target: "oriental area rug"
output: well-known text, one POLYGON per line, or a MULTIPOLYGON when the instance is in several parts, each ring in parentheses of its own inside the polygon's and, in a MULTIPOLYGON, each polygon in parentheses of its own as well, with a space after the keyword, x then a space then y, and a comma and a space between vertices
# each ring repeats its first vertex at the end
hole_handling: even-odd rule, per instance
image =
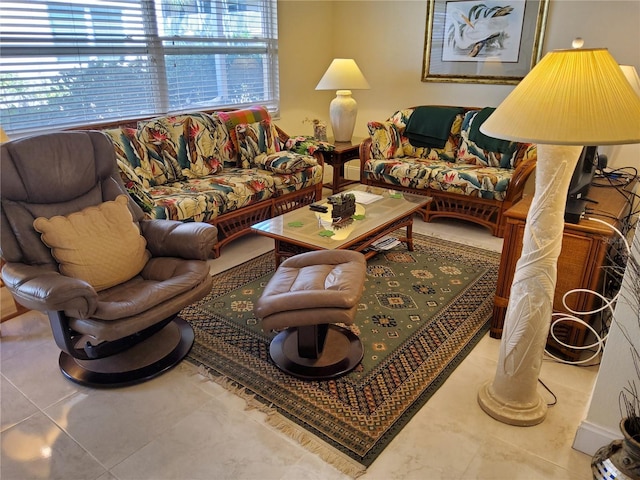
POLYGON ((180 315, 195 328, 195 342, 188 358, 203 374, 241 395, 253 406, 267 413, 267 422, 286 433, 345 473, 355 477, 364 472, 417 411, 422 407, 489 329, 500 254, 436 238, 414 234, 414 252, 407 251, 404 245, 379 253, 368 261, 365 289, 360 301, 355 324, 349 327, 362 339, 365 353, 363 361, 355 370, 338 379, 326 381, 301 380, 281 372, 269 358, 269 345, 274 333, 263 332, 252 308, 275 269, 273 252, 269 252, 215 276, 213 290, 206 298, 182 311, 180 315))

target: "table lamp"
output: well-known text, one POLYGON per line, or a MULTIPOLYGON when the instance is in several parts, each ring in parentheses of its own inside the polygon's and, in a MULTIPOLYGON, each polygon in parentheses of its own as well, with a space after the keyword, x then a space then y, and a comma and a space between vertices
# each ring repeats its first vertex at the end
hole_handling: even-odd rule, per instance
POLYGON ((478 403, 487 414, 503 423, 525 426, 541 423, 546 416, 547 404, 536 388, 550 326, 557 275, 557 261, 562 245, 565 203, 571 177, 583 146, 615 145, 640 142, 640 98, 634 91, 615 60, 606 49, 576 49, 551 51, 540 61, 496 109, 479 129, 484 135, 520 142, 537 144, 537 159, 535 191, 525 225, 522 253, 516 265, 503 330, 495 378, 481 387, 478 393, 478 403))
POLYGON ((330 120, 335 142, 350 142, 353 134, 357 112, 357 104, 351 95, 351 90, 358 89, 370 89, 369 85, 354 59, 335 58, 332 62, 317 85, 315 90, 337 90, 336 97, 330 102, 330 120))

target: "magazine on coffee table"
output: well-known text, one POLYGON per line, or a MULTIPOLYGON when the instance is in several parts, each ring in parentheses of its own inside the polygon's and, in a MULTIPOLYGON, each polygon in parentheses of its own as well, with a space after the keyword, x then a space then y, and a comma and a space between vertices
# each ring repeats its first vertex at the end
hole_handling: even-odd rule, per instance
POLYGON ((375 194, 358 190, 351 190, 344 193, 350 193, 354 195, 356 203, 364 204, 364 205, 372 203, 376 201, 385 198, 381 195, 375 194))

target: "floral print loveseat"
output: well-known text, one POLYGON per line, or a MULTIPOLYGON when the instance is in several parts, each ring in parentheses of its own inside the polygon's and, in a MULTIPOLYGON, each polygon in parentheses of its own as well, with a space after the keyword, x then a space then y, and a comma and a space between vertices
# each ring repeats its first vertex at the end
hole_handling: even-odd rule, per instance
POLYGON ((361 183, 412 192, 429 196, 433 199, 422 212, 425 222, 441 216, 459 218, 487 226, 495 236, 502 237, 504 233, 503 213, 521 198, 528 178, 535 168, 537 158, 535 145, 504 141, 483 135, 478 129, 495 108, 481 108, 438 106, 422 106, 399 110, 384 122, 368 122, 370 136, 360 145, 361 183))
POLYGON ((316 153, 317 146, 302 142, 300 138, 289 139, 273 122, 267 110, 261 107, 252 107, 247 109, 212 113, 196 112, 172 116, 166 116, 138 122, 136 126, 121 126, 101 130, 112 140, 121 176, 130 194, 151 218, 209 222, 218 227, 218 242, 213 253, 217 257, 225 244, 238 237, 250 232, 250 225, 316 201, 322 194, 323 163, 321 154, 316 153))

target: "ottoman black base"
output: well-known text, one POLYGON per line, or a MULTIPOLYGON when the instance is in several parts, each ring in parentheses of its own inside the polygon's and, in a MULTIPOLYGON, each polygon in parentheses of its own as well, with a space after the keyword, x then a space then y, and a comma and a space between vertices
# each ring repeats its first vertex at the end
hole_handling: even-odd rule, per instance
POLYGON ((289 328, 279 333, 272 341, 270 345, 270 356, 277 366, 283 371, 296 377, 304 379, 323 380, 336 378, 347 373, 355 368, 362 360, 364 351, 363 346, 357 335, 345 328, 332 324, 323 324, 289 328))

